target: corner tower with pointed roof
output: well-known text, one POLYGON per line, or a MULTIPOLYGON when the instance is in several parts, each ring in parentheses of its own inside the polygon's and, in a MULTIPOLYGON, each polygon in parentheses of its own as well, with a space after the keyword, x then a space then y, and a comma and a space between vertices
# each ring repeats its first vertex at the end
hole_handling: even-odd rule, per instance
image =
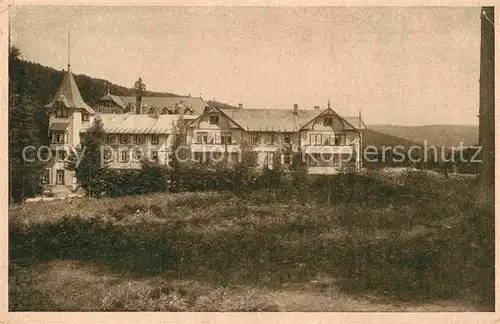
POLYGON ((76 178, 73 172, 65 169, 64 161, 73 148, 80 144, 80 134, 81 130, 89 126, 96 112, 89 105, 84 102, 72 73, 69 61, 68 68, 64 75, 60 86, 50 103, 44 106, 49 110, 49 127, 51 144, 52 158, 45 172, 44 179, 47 179, 46 184, 49 188, 56 188, 62 191, 76 189, 76 178))

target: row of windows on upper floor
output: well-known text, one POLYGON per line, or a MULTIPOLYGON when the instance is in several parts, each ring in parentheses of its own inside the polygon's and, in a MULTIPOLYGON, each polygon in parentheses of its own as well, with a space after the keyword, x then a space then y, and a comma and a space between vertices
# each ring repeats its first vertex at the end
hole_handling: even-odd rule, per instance
POLYGON ((159 134, 141 135, 117 134, 106 134, 104 139, 104 143, 109 144, 117 144, 115 143, 124 144, 136 144, 140 145, 145 144, 146 140, 146 136, 150 138, 150 143, 154 145, 159 144, 159 134))
MULTIPOLYGON (((104 159, 108 162, 116 162, 127 163, 132 161, 138 163, 145 157, 143 150, 135 149, 137 150, 122 150, 115 154, 108 150, 104 150, 104 159)), ((324 154, 322 158, 318 156, 310 159, 307 164, 311 166, 327 166, 338 165, 342 159, 340 155, 336 154, 324 154), (330 159, 327 155, 332 157, 330 159)), ((276 156, 274 152, 267 152, 264 161, 264 165, 272 165, 276 162, 275 158, 279 158, 279 163, 287 165, 292 163, 292 154, 281 154, 280 156, 276 156)), ((210 154, 206 154, 198 152, 193 155, 195 161, 203 163, 217 162, 221 162, 223 152, 213 152, 210 154)), ((63 162, 67 159, 68 155, 65 150, 59 150, 52 154, 52 155, 56 161, 63 162)), ((147 155, 152 162, 159 162, 159 152, 156 150, 151 150, 147 155)), ((48 152, 43 152, 47 155, 42 155, 42 159, 47 160, 48 152)), ((230 161, 232 159, 231 155, 228 155, 230 161)))
MULTIPOLYGON (((133 161, 139 162, 143 157, 143 151, 138 149, 132 151, 130 150, 121 150, 117 153, 118 161, 123 162, 129 162, 131 156, 133 161)), ((49 158, 49 151, 43 150, 40 152, 42 160, 47 162, 51 159, 54 159, 54 161, 65 162, 68 156, 68 152, 63 149, 53 151, 49 158)), ((114 161, 116 158, 110 150, 104 150, 104 159, 109 162, 114 161)), ((151 150, 149 153, 149 157, 154 161, 158 161, 158 150, 151 150)))
MULTIPOLYGON (((195 143, 200 144, 237 144, 232 137, 231 132, 222 132, 219 139, 216 133, 202 132, 196 132, 195 139, 195 143)), ((345 145, 346 142, 346 138, 344 134, 335 134, 309 133, 309 145, 337 145, 335 146, 345 145)), ((274 145, 281 141, 286 144, 292 144, 292 136, 289 132, 283 135, 279 135, 274 133, 270 133, 264 136, 259 133, 251 133, 251 143, 255 145, 265 144, 274 145), (263 136, 265 141, 263 143, 263 136)))
MULTIPOLYGON (((159 144, 159 134, 140 135, 118 134, 106 134, 104 138, 104 144, 113 144, 117 143, 122 144, 145 144, 147 136, 150 137, 150 143, 154 145, 159 144)), ((61 144, 68 143, 68 133, 64 131, 52 131, 51 136, 51 144, 61 144)))
MULTIPOLYGON (((150 136, 150 143, 154 145, 159 144, 159 134, 141 135, 117 134, 105 134, 104 143, 109 144, 136 144, 141 145, 146 143, 146 136, 150 136)), ((196 132, 195 139, 195 144, 237 144, 231 132, 222 132, 218 137, 216 133, 203 132, 196 132)), ((336 146, 345 145, 346 142, 345 135, 341 134, 310 133, 308 145, 334 145, 336 146)), ((292 134, 284 134, 282 137, 273 133, 269 133, 265 138, 265 144, 273 145, 278 143, 281 139, 286 144, 292 144, 292 134)), ((64 132, 52 132, 52 143, 68 143, 68 134, 64 132)), ((251 133, 251 143, 255 145, 263 144, 262 135, 257 133, 251 133)))

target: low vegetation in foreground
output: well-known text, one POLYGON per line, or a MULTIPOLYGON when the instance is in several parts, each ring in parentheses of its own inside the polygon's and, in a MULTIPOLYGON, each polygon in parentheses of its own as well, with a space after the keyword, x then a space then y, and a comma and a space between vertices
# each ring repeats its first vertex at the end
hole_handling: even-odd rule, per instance
POLYGON ((445 179, 419 171, 392 177, 380 174, 322 177, 305 181, 299 186, 285 186, 248 192, 202 192, 167 194, 161 193, 128 197, 45 202, 12 206, 9 214, 10 250, 9 277, 9 310, 14 311, 296 311, 466 311, 494 311, 494 219, 492 210, 478 208, 473 202, 474 179, 445 179))

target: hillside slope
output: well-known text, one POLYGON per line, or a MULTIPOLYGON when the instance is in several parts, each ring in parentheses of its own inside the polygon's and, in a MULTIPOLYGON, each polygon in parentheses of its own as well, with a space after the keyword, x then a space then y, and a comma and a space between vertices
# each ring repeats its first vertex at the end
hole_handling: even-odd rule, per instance
POLYGON ((369 125, 368 127, 372 130, 401 138, 404 138, 415 142, 422 143, 425 141, 430 145, 449 147, 453 146, 458 147, 462 141, 465 146, 472 145, 476 145, 478 140, 478 126, 470 125, 439 125, 417 126, 382 125, 369 125))
POLYGON ((370 125, 369 128, 363 132, 363 146, 371 146, 380 147, 384 146, 389 147, 402 146, 406 148, 413 146, 420 146, 421 144, 415 142, 407 139, 391 135, 370 129, 370 125))
MULTIPOLYGON (((22 60, 11 60, 9 70, 10 83, 14 91, 18 93, 22 91, 35 103, 39 105, 44 105, 51 101, 53 97, 60 85, 64 74, 64 70, 59 70, 36 63, 22 60)), ((135 96, 135 89, 111 83, 107 80, 95 78, 86 75, 80 74, 75 76, 75 80, 78 86, 84 101, 91 104, 107 93, 108 85, 112 94, 127 96, 135 96)), ((179 96, 175 94, 167 93, 146 91, 145 96, 179 96)))

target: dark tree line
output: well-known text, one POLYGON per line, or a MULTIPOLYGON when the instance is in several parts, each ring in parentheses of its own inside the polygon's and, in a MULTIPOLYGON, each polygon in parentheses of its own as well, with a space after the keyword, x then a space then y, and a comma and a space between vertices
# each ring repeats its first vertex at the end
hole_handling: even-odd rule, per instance
POLYGON ((24 150, 29 146, 36 148, 48 144, 48 116, 46 110, 40 109, 42 104, 41 97, 34 92, 30 91, 36 85, 31 78, 30 72, 19 58, 21 53, 17 48, 11 46, 9 56, 9 92, 8 123, 9 167, 9 197, 11 201, 22 202, 26 197, 33 196, 41 192, 41 188, 39 179, 43 168, 43 163, 36 158, 36 152, 34 149, 24 150))

